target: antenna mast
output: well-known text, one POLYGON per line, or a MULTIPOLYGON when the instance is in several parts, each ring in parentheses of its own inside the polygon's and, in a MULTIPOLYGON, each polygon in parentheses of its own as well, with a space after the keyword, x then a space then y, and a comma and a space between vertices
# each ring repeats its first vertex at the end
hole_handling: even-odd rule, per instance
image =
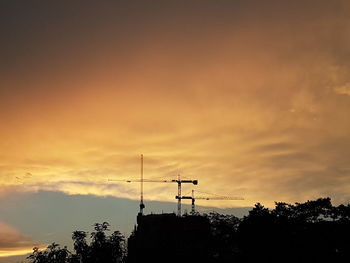
MULTIPOLYGON (((180 197, 182 196, 181 191, 181 186, 180 173, 178 176, 178 182, 177 180, 178 186, 178 196, 180 197)), ((178 210, 177 215, 180 216, 181 216, 181 198, 179 198, 178 201, 178 210)))
POLYGON ((141 189, 140 198, 140 210, 139 215, 143 215, 143 210, 145 207, 144 203, 143 202, 143 180, 144 182, 143 177, 143 154, 141 154, 141 178, 140 182, 141 186, 140 184, 141 189))

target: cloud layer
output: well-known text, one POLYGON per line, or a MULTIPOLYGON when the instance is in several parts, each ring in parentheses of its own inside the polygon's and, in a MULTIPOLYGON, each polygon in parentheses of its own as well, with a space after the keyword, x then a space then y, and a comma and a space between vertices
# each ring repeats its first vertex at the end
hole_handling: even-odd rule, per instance
POLYGON ((37 245, 30 238, 23 235, 16 229, 10 225, 4 222, 0 222, 0 257, 7 257, 20 255, 24 255, 32 252, 32 248, 37 245))
MULTIPOLYGON (((2 56, 7 59, 1 79, 1 148, 0 181, 2 193, 13 191, 59 190, 69 194, 110 195, 138 199, 138 184, 110 183, 107 178, 139 178, 139 153, 145 154, 145 177, 150 178, 173 178, 179 175, 200 180, 198 189, 218 194, 243 196, 247 200, 231 202, 212 202, 207 205, 228 206, 247 206, 260 202, 270 205, 275 201, 297 202, 328 195, 338 202, 350 202, 350 168, 347 158, 350 153, 350 106, 349 87, 350 21, 348 17, 349 5, 346 1, 301 1, 287 3, 279 1, 220 1, 215 4, 209 1, 173 3, 162 1, 152 7, 141 3, 133 5, 109 3, 95 7, 87 1, 83 6, 68 8, 64 2, 55 7, 55 16, 49 17, 53 7, 42 4, 30 11, 23 7, 9 6, 2 29, 8 36, 2 56), (16 21, 16 15, 23 15, 16 21)), ((176 185, 148 183, 144 197, 155 200, 173 200, 176 193, 176 185)), ((193 187, 184 186, 184 191, 189 192, 193 187)))

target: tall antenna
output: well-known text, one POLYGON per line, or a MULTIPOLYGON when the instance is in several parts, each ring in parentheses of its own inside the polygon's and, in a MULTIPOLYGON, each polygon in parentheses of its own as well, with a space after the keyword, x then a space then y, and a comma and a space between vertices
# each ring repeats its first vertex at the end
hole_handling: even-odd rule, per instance
POLYGON ((190 197, 192 197, 191 201, 192 199, 191 208, 191 214, 193 214, 194 216, 195 212, 195 203, 194 190, 192 190, 192 196, 190 197))
POLYGON ((140 183, 141 185, 140 201, 140 210, 139 214, 142 215, 143 215, 143 210, 145 207, 144 203, 143 202, 143 180, 144 182, 143 177, 143 154, 141 154, 141 178, 140 183))
MULTIPOLYGON (((178 174, 178 182, 177 180, 178 184, 178 196, 182 197, 180 196, 182 196, 181 189, 181 185, 180 174, 178 174)), ((178 211, 177 215, 180 216, 181 216, 181 198, 179 198, 178 201, 178 211)))

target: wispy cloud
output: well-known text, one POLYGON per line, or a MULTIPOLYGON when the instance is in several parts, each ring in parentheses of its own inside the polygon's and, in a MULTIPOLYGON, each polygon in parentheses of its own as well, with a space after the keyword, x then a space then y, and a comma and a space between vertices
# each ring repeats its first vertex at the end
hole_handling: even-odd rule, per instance
POLYGON ((20 233, 17 229, 10 225, 4 222, 0 222, 0 257, 8 257, 12 256, 23 255, 31 253, 34 246, 43 247, 43 246, 36 243, 28 237, 27 237, 20 233))
POLYGON ((335 87, 334 90, 337 94, 349 95, 350 97, 350 83, 347 83, 339 87, 335 87))
MULTIPOLYGON (((20 42, 8 46, 17 47, 16 57, 1 80, 0 115, 2 122, 0 132, 0 187, 3 193, 12 189, 23 191, 53 190, 73 194, 109 195, 138 199, 139 184, 109 183, 108 178, 137 178, 139 174, 139 153, 145 154, 145 178, 174 178, 178 174, 199 180, 199 188, 207 192, 245 197, 245 201, 200 203, 204 205, 229 206, 250 206, 259 201, 270 205, 279 200, 294 202, 329 195, 337 202, 348 202, 350 182, 348 161, 350 140, 349 54, 350 38, 348 33, 350 26, 348 1, 310 1, 283 3, 272 1, 251 1, 239 5, 234 1, 228 1, 213 8, 208 2, 195 9, 166 8, 159 13, 146 9, 126 15, 105 15, 106 10, 119 10, 117 6, 95 10, 103 19, 89 31, 71 17, 74 26, 68 28, 59 16, 55 16, 57 28, 43 32, 39 26, 32 30, 35 38, 20 42), (44 36, 47 41, 55 39, 61 31, 70 32, 69 36, 49 45, 37 36, 44 36), (35 48, 25 56, 20 56, 22 43, 31 43, 35 48), (126 25, 118 31, 113 25, 126 25), (96 42, 86 41, 96 36, 96 42)), ((176 185, 159 183, 146 185, 145 197, 154 200, 175 201, 176 185)), ((89 8, 81 10, 79 21, 90 21, 89 8)), ((40 14, 33 21, 41 25, 40 14)), ((191 190, 191 186, 185 185, 186 190, 191 190)), ((69 15, 60 14, 68 19, 69 15)))

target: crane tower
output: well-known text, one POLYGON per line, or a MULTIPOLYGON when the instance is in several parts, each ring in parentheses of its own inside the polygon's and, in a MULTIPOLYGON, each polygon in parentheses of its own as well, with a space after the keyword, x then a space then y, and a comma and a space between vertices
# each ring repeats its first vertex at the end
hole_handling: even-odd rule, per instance
MULTIPOLYGON (((136 182, 140 182, 140 206, 139 204, 140 209, 139 214, 143 216, 143 209, 145 208, 144 201, 144 194, 143 183, 177 183, 178 187, 178 195, 176 196, 181 196, 182 188, 182 184, 185 183, 191 183, 194 185, 198 185, 198 180, 182 180, 179 174, 177 179, 169 180, 162 180, 144 179, 143 168, 143 154, 141 154, 141 172, 140 179, 126 179, 122 180, 118 179, 108 179, 108 181, 115 181, 131 183, 136 182)), ((178 200, 177 213, 178 216, 181 216, 182 212, 181 211, 181 199, 186 199, 184 198, 179 198, 178 200)))

